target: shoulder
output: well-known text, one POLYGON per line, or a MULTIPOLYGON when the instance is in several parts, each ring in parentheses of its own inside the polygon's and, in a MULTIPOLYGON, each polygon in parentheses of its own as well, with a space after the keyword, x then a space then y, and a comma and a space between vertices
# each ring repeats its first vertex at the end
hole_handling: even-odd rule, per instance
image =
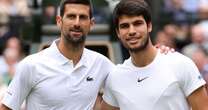
POLYGON ((127 70, 125 71, 130 70, 134 70, 135 68, 132 63, 131 60, 131 58, 128 59, 127 59, 121 64, 117 64, 114 71, 122 71, 127 70))
POLYGON ((29 62, 34 62, 40 60, 44 57, 42 50, 41 52, 34 53, 25 57, 22 61, 22 62, 26 62, 24 63, 29 62))
POLYGON ((132 67, 130 60, 131 59, 128 59, 124 61, 125 62, 121 64, 117 64, 114 68, 109 75, 109 78, 114 80, 114 78, 119 78, 117 77, 126 76, 123 74, 129 74, 129 72, 134 71, 136 70, 132 67))
POLYGON ((114 66, 114 65, 110 59, 103 55, 95 51, 91 50, 85 48, 84 50, 85 58, 86 56, 89 61, 90 59, 90 62, 96 62, 98 65, 98 62, 102 64, 103 63, 109 65, 114 66))
POLYGON ((180 53, 176 52, 172 53, 171 53, 167 55, 164 55, 163 63, 164 61, 165 63, 165 67, 173 71, 174 71, 175 74, 178 75, 191 73, 196 72, 198 72, 197 66, 195 64, 190 58, 180 53))
POLYGON ((40 51, 42 52, 38 52, 27 56, 18 63, 19 66, 25 66, 30 67, 35 65, 40 62, 44 62, 44 59, 48 57, 44 57, 46 56, 44 52, 45 51, 40 51))
POLYGON ((180 65, 189 63, 193 63, 193 61, 188 57, 178 52, 173 52, 175 53, 169 53, 166 55, 162 55, 164 58, 164 60, 169 61, 171 63, 172 62, 174 64, 179 64, 180 65))
POLYGON ((94 58, 103 58, 103 59, 107 58, 107 57, 95 51, 85 48, 84 51, 84 53, 88 54, 90 58, 91 56, 92 60, 94 58))

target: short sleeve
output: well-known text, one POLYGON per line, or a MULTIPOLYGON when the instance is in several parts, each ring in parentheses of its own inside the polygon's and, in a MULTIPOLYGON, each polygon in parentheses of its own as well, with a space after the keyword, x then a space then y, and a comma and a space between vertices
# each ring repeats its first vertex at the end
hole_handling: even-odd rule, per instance
POLYGON ((119 106, 117 101, 115 97, 115 94, 112 89, 111 80, 111 74, 110 76, 111 72, 106 80, 104 87, 104 91, 103 100, 108 104, 112 106, 117 107, 119 106))
POLYGON ((23 102, 27 96, 30 91, 32 87, 32 82, 31 69, 29 65, 29 64, 24 61, 22 62, 20 62, 17 67, 16 72, 13 79, 12 80, 2 100, 2 103, 11 109, 15 110, 19 110, 23 102))
POLYGON ((205 84, 205 82, 199 71, 197 67, 191 59, 187 58, 185 58, 185 60, 180 64, 179 65, 181 66, 179 70, 177 71, 181 71, 176 73, 179 73, 177 76, 180 84, 186 96, 188 96, 196 90, 205 84))
POLYGON ((102 57, 102 68, 101 66, 102 70, 103 73, 105 74, 101 74, 105 76, 104 77, 101 87, 100 87, 102 91, 102 93, 104 88, 105 82, 107 79, 107 77, 110 73, 111 72, 114 70, 115 66, 115 64, 114 64, 106 57, 102 55, 101 59, 102 57), (106 69, 103 69, 104 68, 106 69))

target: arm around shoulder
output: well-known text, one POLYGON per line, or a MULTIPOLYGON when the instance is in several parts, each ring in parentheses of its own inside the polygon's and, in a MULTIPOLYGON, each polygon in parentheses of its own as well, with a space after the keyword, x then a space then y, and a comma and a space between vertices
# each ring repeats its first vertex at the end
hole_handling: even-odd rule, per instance
POLYGON ((0 110, 13 110, 9 108, 8 107, 1 103, 0 106, 0 110))
POLYGON ((108 104, 104 101, 102 101, 101 106, 101 110, 121 110, 119 108, 115 107, 112 106, 108 104))
POLYGON ((188 101, 192 108, 192 110, 208 110, 208 96, 205 86, 203 86, 199 88, 195 91, 189 96, 188 97, 188 101))

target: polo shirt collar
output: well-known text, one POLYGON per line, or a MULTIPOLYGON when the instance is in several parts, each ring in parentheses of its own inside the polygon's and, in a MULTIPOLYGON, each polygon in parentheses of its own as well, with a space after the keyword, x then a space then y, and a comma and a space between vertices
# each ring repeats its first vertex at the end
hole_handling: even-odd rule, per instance
MULTIPOLYGON (((58 43, 60 39, 57 39, 54 41, 53 42, 50 47, 50 48, 52 51, 52 56, 57 60, 58 64, 63 65, 67 64, 68 63, 73 65, 73 61, 65 57, 59 50, 57 46, 57 41, 58 43)), ((82 66, 82 65, 86 67, 90 66, 89 65, 89 63, 88 59, 90 58, 86 57, 89 55, 87 55, 88 51, 89 50, 85 49, 84 48, 83 53, 80 60, 77 64, 76 67, 78 66, 82 66)))
POLYGON ((87 56, 89 56, 88 51, 90 50, 88 50, 85 48, 84 47, 83 53, 79 62, 78 61, 78 65, 82 66, 80 65, 82 65, 86 67, 88 67, 90 64, 90 59, 91 61, 90 57, 87 56))

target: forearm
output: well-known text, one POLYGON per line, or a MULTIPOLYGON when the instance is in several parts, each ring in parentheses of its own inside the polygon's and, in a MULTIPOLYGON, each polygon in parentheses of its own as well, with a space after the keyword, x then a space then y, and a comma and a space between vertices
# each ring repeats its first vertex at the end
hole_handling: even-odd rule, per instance
POLYGON ((101 106, 101 110, 121 110, 119 108, 111 106, 103 101, 102 100, 101 106))
POLYGON ((192 110, 208 110, 208 96, 205 86, 203 86, 201 87, 195 91, 188 97, 188 101, 192 108, 192 110))
POLYGON ((0 110, 12 110, 6 106, 5 105, 1 103, 0 106, 0 110))

